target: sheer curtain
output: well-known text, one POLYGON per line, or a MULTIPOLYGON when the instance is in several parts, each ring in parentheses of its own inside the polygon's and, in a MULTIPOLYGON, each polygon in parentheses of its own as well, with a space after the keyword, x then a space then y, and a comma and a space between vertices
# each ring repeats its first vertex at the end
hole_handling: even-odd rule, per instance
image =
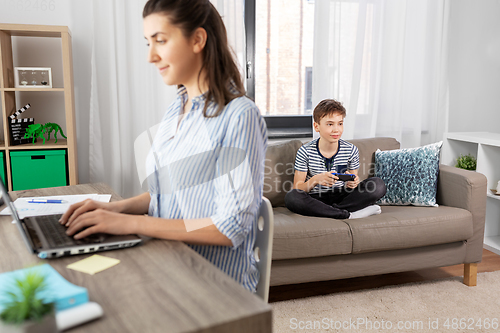
MULTIPOLYGON (((165 86, 155 66, 147 62, 147 48, 143 33, 142 10, 146 0, 119 0, 102 1, 92 0, 92 20, 90 26, 92 36, 91 75, 91 91, 89 133, 89 160, 90 182, 105 182, 119 194, 125 198, 142 193, 137 173, 133 147, 135 139, 142 133, 159 122, 168 106, 176 97, 176 87, 165 86)), ((243 58, 243 0, 212 0, 225 20, 229 40, 242 64, 243 58)))
POLYGON ((347 139, 380 136, 391 136, 400 141, 402 147, 414 147, 441 140, 445 126, 448 103, 447 64, 447 33, 449 10, 449 0, 324 0, 315 2, 315 28, 313 78, 313 105, 325 98, 334 98, 342 101, 347 111, 343 137, 347 139))
POLYGON ((246 87, 246 80, 244 80, 245 48, 245 41, 244 14, 244 4, 245 0, 210 0, 217 9, 223 20, 226 27, 229 44, 238 63, 243 82, 246 87))

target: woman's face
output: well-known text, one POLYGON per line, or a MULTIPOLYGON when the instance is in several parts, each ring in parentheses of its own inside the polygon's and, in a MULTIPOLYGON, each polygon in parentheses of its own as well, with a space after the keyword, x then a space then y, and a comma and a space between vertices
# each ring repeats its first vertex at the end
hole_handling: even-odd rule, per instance
POLYGON ((144 33, 149 45, 148 61, 152 63, 157 67, 164 82, 168 85, 189 85, 197 82, 198 74, 201 68, 201 54, 196 47, 194 38, 186 38, 179 27, 171 24, 168 16, 161 14, 155 13, 147 16, 143 21, 144 27, 144 33))

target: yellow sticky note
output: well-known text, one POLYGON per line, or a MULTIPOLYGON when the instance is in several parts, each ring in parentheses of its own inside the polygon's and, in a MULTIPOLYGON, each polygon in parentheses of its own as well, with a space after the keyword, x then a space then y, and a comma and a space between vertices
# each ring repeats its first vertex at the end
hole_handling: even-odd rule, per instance
POLYGON ((93 275, 104 270, 116 265, 120 262, 120 260, 99 255, 94 255, 85 259, 78 261, 67 266, 67 268, 86 273, 93 275))

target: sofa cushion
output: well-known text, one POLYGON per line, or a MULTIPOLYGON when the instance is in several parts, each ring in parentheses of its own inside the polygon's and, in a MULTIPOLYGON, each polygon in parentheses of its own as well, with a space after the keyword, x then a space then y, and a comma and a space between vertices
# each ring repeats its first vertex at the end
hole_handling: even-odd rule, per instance
POLYGON ((403 249, 448 243, 466 240, 472 237, 473 231, 472 216, 470 212, 463 209, 445 206, 435 207, 393 206, 382 206, 382 214, 360 219, 344 220, 350 227, 353 239, 353 246, 352 253, 365 253, 386 250, 403 249))
POLYGON ((273 207, 280 206, 284 206, 284 198, 287 192, 293 188, 294 168, 295 157, 298 150, 302 145, 301 140, 291 140, 284 143, 269 145, 266 152, 265 167, 264 184, 263 188, 264 196, 269 199, 273 207))
POLYGON ((384 181, 387 188, 387 193, 376 203, 384 205, 404 205, 427 206, 438 206, 436 202, 437 182, 439 171, 439 161, 442 141, 421 147, 386 151, 377 150, 375 153, 375 176, 380 178, 384 181))
POLYGON ((303 258, 345 254, 351 253, 352 247, 352 238, 349 226, 345 222, 345 220, 338 220, 327 218, 312 217, 295 214, 283 207, 277 207, 273 209, 274 213, 274 226, 273 249, 272 260, 303 258))

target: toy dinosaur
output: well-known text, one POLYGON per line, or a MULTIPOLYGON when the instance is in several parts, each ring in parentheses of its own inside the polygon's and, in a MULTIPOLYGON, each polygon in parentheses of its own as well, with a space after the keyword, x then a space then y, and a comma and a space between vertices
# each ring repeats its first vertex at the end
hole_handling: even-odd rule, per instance
POLYGON ((55 131, 54 136, 56 144, 57 142, 57 133, 59 132, 63 137, 67 139, 63 132, 61 127, 55 123, 47 123, 43 125, 39 124, 35 124, 29 125, 23 138, 28 138, 33 137, 33 145, 35 142, 35 138, 39 138, 43 139, 43 143, 44 145, 46 140, 43 134, 48 133, 48 140, 50 140, 50 136, 53 131, 55 131))
POLYGON ((64 135, 62 128, 57 124, 55 123, 46 123, 44 126, 44 127, 47 131, 48 135, 48 140, 50 140, 50 136, 53 130, 54 132, 55 143, 57 143, 57 134, 59 131, 61 135, 66 139, 68 138, 64 135))
POLYGON ((33 144, 35 143, 35 139, 38 138, 42 138, 43 140, 43 144, 45 144, 45 137, 43 136, 46 131, 44 127, 40 124, 31 124, 33 125, 29 125, 24 136, 25 139, 32 137, 33 137, 33 144))

